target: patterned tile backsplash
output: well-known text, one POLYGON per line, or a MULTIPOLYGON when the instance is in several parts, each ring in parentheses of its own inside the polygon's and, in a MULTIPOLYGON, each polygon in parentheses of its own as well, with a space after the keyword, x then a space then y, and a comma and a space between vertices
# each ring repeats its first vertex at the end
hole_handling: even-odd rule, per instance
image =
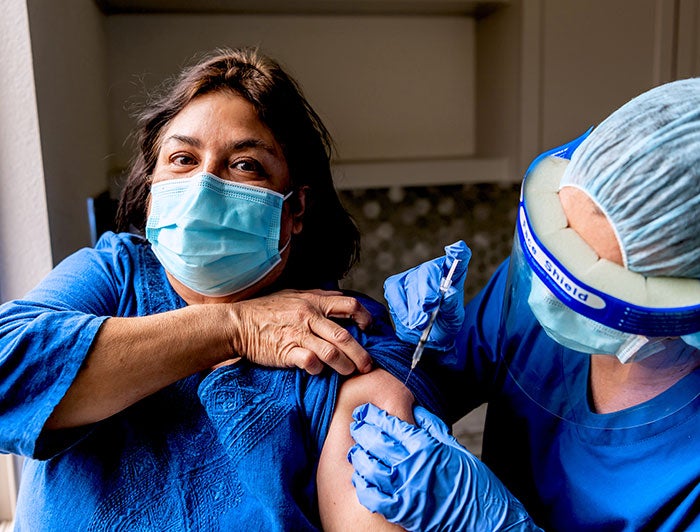
POLYGON ((444 255, 444 247, 460 239, 465 241, 473 253, 469 268, 465 292, 468 299, 481 289, 498 265, 509 255, 514 232, 520 184, 480 184, 343 190, 339 192, 341 200, 360 228, 362 235, 361 260, 342 283, 343 287, 363 292, 384 303, 382 284, 389 275, 403 271, 429 259, 444 255))
MULTIPOLYGON (((363 292, 384 303, 382 286, 385 278, 433 258, 444 255, 444 247, 462 238, 473 251, 464 294, 468 300, 482 288, 498 265, 510 254, 516 219, 519 185, 483 184, 463 185, 340 190, 341 200, 356 221, 362 233, 361 261, 343 282, 341 286, 363 292)), ((456 423, 453 428, 455 437, 473 453, 480 457, 486 406, 482 405, 456 423)))

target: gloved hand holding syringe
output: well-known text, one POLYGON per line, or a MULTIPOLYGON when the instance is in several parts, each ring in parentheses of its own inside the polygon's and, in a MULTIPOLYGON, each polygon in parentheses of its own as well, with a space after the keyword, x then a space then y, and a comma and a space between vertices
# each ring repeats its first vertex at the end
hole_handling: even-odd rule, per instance
POLYGON ((435 308, 432 312, 429 321, 422 334, 412 357, 411 371, 415 368, 421 357, 433 326, 435 322, 443 300, 452 283, 452 279, 460 260, 455 258, 446 276, 440 281, 439 290, 439 297, 435 308))
POLYGON ((445 247, 445 255, 419 265, 409 270, 392 276, 385 281, 384 292, 398 337, 404 341, 417 344, 412 363, 412 370, 421 356, 423 349, 430 348, 438 354, 438 363, 450 365, 456 363, 455 338, 462 325, 464 318, 464 288, 471 251, 462 240, 445 247))

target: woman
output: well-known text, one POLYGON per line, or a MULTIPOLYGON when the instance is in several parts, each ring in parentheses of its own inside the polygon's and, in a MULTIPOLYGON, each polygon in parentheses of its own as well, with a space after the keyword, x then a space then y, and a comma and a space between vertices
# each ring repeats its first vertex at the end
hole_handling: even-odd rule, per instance
MULTIPOLYGON (((341 374, 368 373, 373 363, 362 345, 373 351, 377 364, 403 379, 407 365, 391 353, 406 348, 391 338, 379 305, 367 299, 366 306, 333 290, 357 257, 359 234, 332 189, 328 133, 295 84, 277 64, 252 50, 221 51, 184 71, 168 91, 150 105, 140 117, 137 156, 119 205, 118 226, 145 232, 146 238, 130 233, 106 234, 93 249, 81 250, 61 263, 25 298, 0 306, 0 449, 27 456, 18 500, 17 525, 19 530, 164 529, 310 529, 319 525, 314 474, 333 414, 341 374), (347 329, 327 317, 347 319, 347 329)), ((409 419, 413 398, 439 411, 439 396, 416 378, 412 393, 386 371, 376 370, 350 381, 337 402, 346 417, 355 404, 371 398, 409 419)), ((347 425, 335 421, 328 441, 348 443, 347 425)), ((319 477, 328 488, 352 489, 348 468, 344 479, 319 477)), ((364 519, 376 520, 353 499, 343 505, 364 519)))

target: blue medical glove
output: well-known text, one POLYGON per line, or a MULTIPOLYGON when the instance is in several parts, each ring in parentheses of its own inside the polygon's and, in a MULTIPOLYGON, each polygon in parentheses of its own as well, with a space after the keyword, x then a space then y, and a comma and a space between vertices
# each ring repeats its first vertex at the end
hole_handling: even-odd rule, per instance
POLYGON ((355 408, 350 431, 356 442, 347 456, 355 470, 352 479, 359 501, 371 511, 380 513, 390 522, 397 524, 410 531, 457 531, 478 530, 501 531, 540 531, 522 505, 484 464, 456 441, 448 432, 448 428, 440 419, 421 407, 413 409, 417 426, 404 422, 369 403, 355 408))
POLYGON ((409 270, 390 277, 384 282, 384 294, 393 320, 397 335, 404 341, 417 344, 422 333, 439 299, 439 287, 441 279, 446 276, 454 259, 460 260, 453 276, 451 286, 446 293, 436 321, 428 338, 427 347, 445 351, 451 350, 454 346, 455 337, 461 326, 464 319, 464 288, 471 251, 462 240, 445 247, 446 256, 431 260, 409 270))

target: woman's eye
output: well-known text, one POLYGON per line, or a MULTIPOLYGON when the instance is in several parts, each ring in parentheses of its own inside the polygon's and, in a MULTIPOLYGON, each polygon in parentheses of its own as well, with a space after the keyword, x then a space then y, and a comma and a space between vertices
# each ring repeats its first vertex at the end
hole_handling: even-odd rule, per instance
POLYGON ((177 165, 184 166, 189 166, 197 163, 192 156, 184 154, 178 154, 171 157, 171 162, 177 165))
POLYGON ((266 175, 262 166, 258 161, 250 159, 242 159, 233 162, 231 166, 234 169, 242 171, 248 173, 254 173, 260 175, 266 175))

